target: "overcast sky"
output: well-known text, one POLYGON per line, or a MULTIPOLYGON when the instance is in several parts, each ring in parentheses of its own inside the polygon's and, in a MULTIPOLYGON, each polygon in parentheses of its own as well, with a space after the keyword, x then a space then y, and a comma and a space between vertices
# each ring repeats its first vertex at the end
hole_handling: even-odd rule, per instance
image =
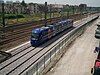
MULTIPOLYGON (((25 2, 29 3, 29 2, 33 2, 33 3, 42 3, 43 4, 45 1, 47 1, 49 4, 69 4, 69 5, 79 5, 79 4, 84 3, 87 4, 88 6, 95 6, 95 7, 100 7, 100 0, 25 0, 25 2)), ((16 0, 12 0, 12 1, 16 1, 16 0)), ((4 1, 7 1, 7 0, 4 0, 4 1)), ((22 0, 19 0, 19 1, 22 1, 22 0)), ((9 0, 8 1, 9 1, 9 0)), ((10 0, 11 1, 11 0, 10 0)))

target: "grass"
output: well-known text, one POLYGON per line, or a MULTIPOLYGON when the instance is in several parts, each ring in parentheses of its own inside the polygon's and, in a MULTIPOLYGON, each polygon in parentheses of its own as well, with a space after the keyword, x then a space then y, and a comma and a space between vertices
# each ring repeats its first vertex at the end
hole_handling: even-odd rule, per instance
MULTIPOLYGON (((25 18, 11 19, 6 19, 6 25, 11 25, 24 23, 32 21, 37 21, 43 19, 44 19, 44 14, 41 13, 38 13, 29 15, 24 14, 24 16, 25 18)), ((52 12, 51 16, 52 18, 55 17, 60 17, 62 15, 59 13, 55 13, 53 14, 52 12)), ((51 18, 50 17, 50 13, 47 14, 47 19, 51 18)), ((65 12, 64 11, 63 16, 67 16, 67 12, 65 12)), ((74 13, 70 12, 69 12, 70 15, 74 13)), ((11 14, 14 15, 16 14, 11 14)), ((8 15, 7 13, 6 15, 8 15)), ((10 13, 9 15, 11 15, 10 13)), ((1 25, 0 24, 0 26, 1 26, 1 25)))
MULTIPOLYGON (((23 23, 33 21, 37 21, 43 19, 44 19, 44 14, 43 14, 39 13, 41 14, 36 14, 28 15, 24 15, 25 18, 14 19, 10 19, 6 21, 8 26, 9 25, 10 25, 23 23)), ((52 17, 58 17, 61 15, 57 13, 54 13, 54 16, 53 15, 52 13, 52 17)), ((50 14, 47 14, 47 19, 49 19, 50 18, 50 14)))

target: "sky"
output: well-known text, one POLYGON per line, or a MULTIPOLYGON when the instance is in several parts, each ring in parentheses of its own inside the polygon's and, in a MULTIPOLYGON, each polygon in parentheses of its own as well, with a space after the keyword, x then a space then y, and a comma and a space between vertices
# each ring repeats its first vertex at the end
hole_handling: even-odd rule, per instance
MULTIPOLYGON (((23 0, 27 3, 31 3, 29 2, 38 3, 42 3, 43 5, 44 2, 48 2, 48 4, 65 4, 74 5, 78 5, 82 3, 89 5, 87 6, 100 7, 100 0, 23 0)), ((17 0, 13 0, 12 1, 16 1, 17 0)), ((8 0, 8 1, 10 1, 12 0, 8 0)), ((18 1, 23 1, 21 0, 20 0, 18 1)), ((7 0, 3 0, 6 1, 7 1, 7 0)))

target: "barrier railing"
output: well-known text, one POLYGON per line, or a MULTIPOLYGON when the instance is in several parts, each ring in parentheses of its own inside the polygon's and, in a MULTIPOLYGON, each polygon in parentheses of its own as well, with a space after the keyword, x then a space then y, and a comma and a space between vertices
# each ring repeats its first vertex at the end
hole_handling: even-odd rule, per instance
POLYGON ((42 75, 46 73, 53 65, 54 64, 57 62, 66 51, 67 50, 66 47, 74 40, 83 33, 88 25, 87 24, 98 17, 99 16, 93 15, 95 16, 92 16, 89 18, 82 20, 82 21, 81 25, 71 31, 67 34, 60 38, 58 42, 56 44, 49 48, 48 49, 41 57, 40 55, 40 58, 30 66, 27 70, 22 73, 22 75, 42 75))

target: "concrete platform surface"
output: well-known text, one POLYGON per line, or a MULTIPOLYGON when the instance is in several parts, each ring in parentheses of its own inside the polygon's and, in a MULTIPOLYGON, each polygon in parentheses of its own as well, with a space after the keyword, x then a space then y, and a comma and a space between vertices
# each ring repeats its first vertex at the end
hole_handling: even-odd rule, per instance
POLYGON ((91 26, 87 28, 88 29, 84 32, 83 36, 82 34, 79 38, 77 38, 69 49, 66 49, 67 51, 63 57, 61 59, 55 66, 55 67, 50 70, 47 74, 48 75, 91 75, 91 68, 93 67, 95 59, 96 59, 97 54, 94 54, 93 52, 96 46, 98 46, 98 40, 94 37, 95 33, 95 31, 97 27, 96 25, 98 21, 100 21, 99 19, 97 20, 91 24, 91 26))

